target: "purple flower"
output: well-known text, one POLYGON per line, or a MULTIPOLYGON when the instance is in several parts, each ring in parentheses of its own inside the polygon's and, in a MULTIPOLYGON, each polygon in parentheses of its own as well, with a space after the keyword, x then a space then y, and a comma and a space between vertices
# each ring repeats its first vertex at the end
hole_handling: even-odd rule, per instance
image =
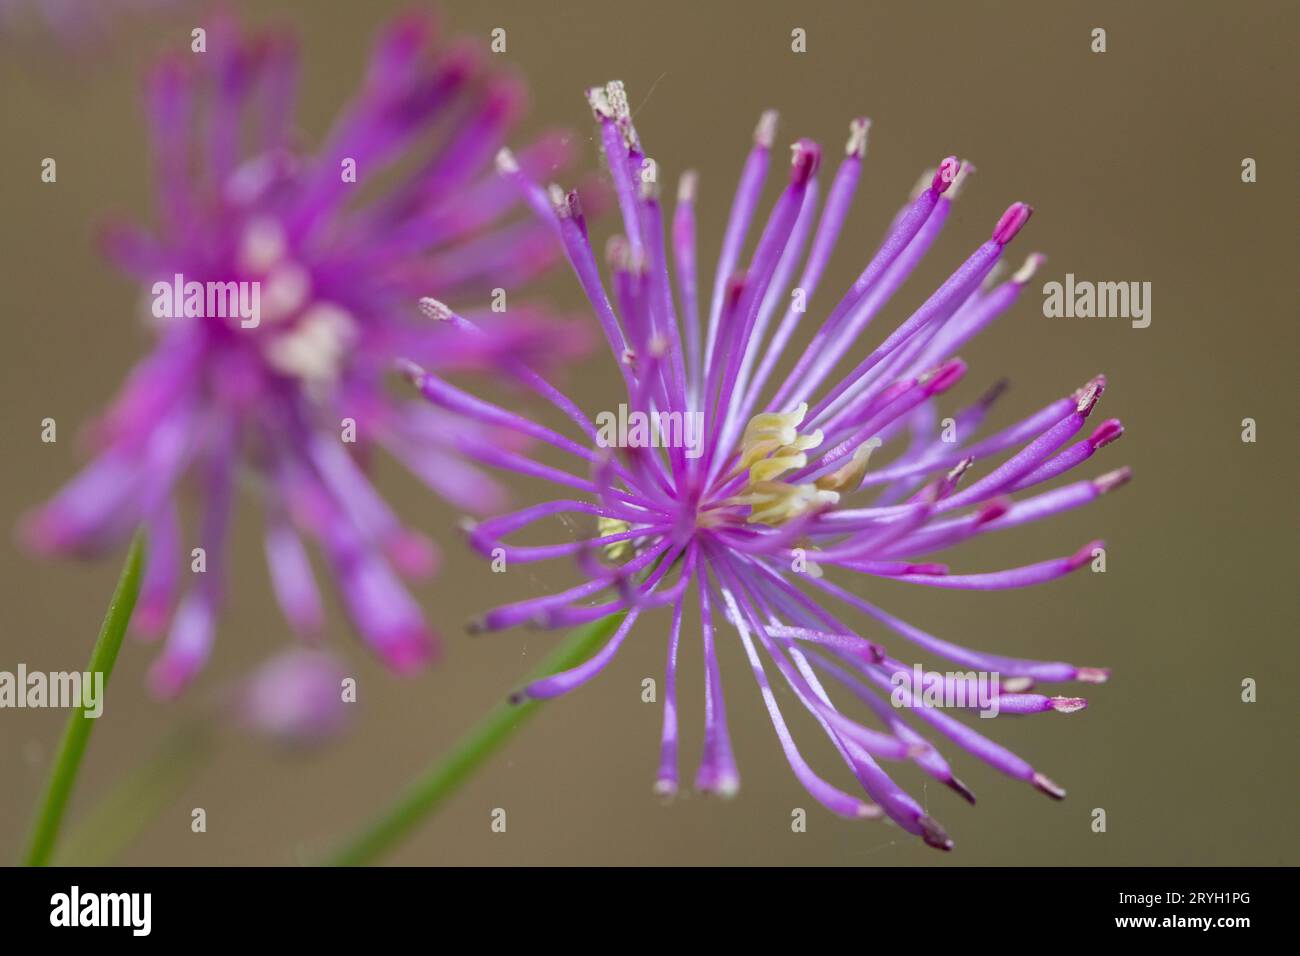
POLYGON ((233 717, 239 724, 289 748, 305 748, 321 744, 337 737, 349 722, 351 704, 344 699, 344 682, 346 675, 339 660, 325 651, 295 648, 277 654, 257 668, 240 686, 234 700, 233 717))
POLYGON ((1006 429, 976 437, 1000 384, 940 428, 935 399, 962 379, 966 366, 953 354, 1019 299, 1042 256, 1034 255, 1009 280, 995 283, 995 269, 1032 210, 1012 204, 985 241, 904 322, 868 349, 855 345, 937 238, 968 167, 951 156, 925 177, 860 276, 818 326, 784 378, 774 377, 837 240, 859 177, 869 124, 855 119, 842 163, 819 204, 820 148, 806 139, 795 143, 789 179, 756 239, 747 267, 739 267, 770 158, 776 114, 764 114, 736 191, 705 318, 700 315, 694 217, 695 175, 683 175, 671 224, 671 268, 654 166, 642 152, 620 83, 588 92, 627 233, 609 243, 613 301, 602 282, 576 192, 543 191, 508 153, 498 164, 558 233, 627 383, 621 418, 655 422, 659 429, 613 426, 610 414, 591 421, 558 394, 554 400, 583 434, 579 441, 466 396, 429 371, 407 370, 432 404, 517 431, 566 452, 575 467, 567 471, 521 459, 512 467, 562 485, 566 496, 472 526, 472 545, 510 564, 575 557, 586 578, 574 588, 493 609, 480 624, 489 631, 529 623, 559 629, 622 613, 610 641, 583 665, 524 687, 520 696, 548 699, 582 685, 606 667, 639 619, 657 606, 671 608, 658 791, 678 790, 677 671, 684 618, 699 621, 706 678, 704 744, 695 787, 726 795, 738 787, 717 657, 716 611, 743 646, 786 758, 800 782, 823 805, 847 818, 886 816, 933 847, 952 847, 943 829, 885 772, 885 761, 908 761, 973 801, 934 743, 941 738, 1055 798, 1064 792, 1034 767, 939 707, 971 677, 988 676, 1001 713, 1075 712, 1085 700, 1033 692, 1037 684, 1105 681, 1105 670, 1009 657, 961 647, 894 617, 865 596, 876 579, 963 591, 1015 588, 1054 580, 1093 561, 1096 542, 1061 557, 1006 570, 952 573, 933 558, 953 545, 1081 506, 1128 480, 1128 469, 1043 489, 1123 432, 1113 419, 1077 441, 1105 386, 1100 376, 1006 429), (772 682, 781 682, 820 724, 869 799, 850 794, 819 776, 800 755, 772 682), (579 540, 547 545, 506 543, 526 526, 556 516, 576 516, 593 530, 579 540), (886 647, 886 639, 958 666, 954 675, 923 668, 918 687, 906 652, 886 647), (864 613, 881 627, 868 638, 840 618, 845 610, 864 613), (842 707, 845 703, 875 719, 869 727, 842 707), (849 571, 858 575, 854 586, 833 582, 849 571), (991 465, 975 479, 973 462, 991 465))
MULTIPOLYGON (((293 630, 313 637, 325 616, 303 535, 319 543, 357 631, 391 667, 405 672, 430 658, 435 638, 400 577, 427 577, 437 562, 432 542, 405 526, 372 486, 363 465, 380 445, 457 508, 487 513, 503 507, 502 489, 465 457, 513 446, 465 417, 392 396, 386 380, 399 356, 446 369, 511 369, 521 358, 562 360, 581 344, 569 326, 519 304, 491 316, 486 292, 513 289, 560 257, 549 228, 528 216, 506 220, 518 203, 514 189, 491 172, 490 163, 522 105, 515 81, 483 70, 482 55, 466 43, 438 49, 428 19, 409 15, 381 31, 362 85, 315 153, 302 150, 292 124, 298 59, 289 36, 240 34, 227 19, 209 23, 206 54, 173 56, 161 62, 148 79, 147 98, 159 206, 156 229, 116 226, 106 233, 107 253, 150 294, 157 343, 95 428, 95 461, 20 528, 26 544, 40 553, 93 555, 117 546, 139 526, 146 528, 149 558, 134 624, 146 636, 170 630, 151 677, 156 692, 174 695, 194 676, 209 655, 219 608, 235 485, 247 478, 265 513, 265 548, 274 591, 293 630), (483 303, 483 325, 456 328, 417 306, 429 289, 483 303), (193 474, 203 494, 198 535, 183 532, 177 514, 178 483, 193 474)), ((566 140, 553 133, 525 152, 522 164, 539 175, 567 162, 566 140)))

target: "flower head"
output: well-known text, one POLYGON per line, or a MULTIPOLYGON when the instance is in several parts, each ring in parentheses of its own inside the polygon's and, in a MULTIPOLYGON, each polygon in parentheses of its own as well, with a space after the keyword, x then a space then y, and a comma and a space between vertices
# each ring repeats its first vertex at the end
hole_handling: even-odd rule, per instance
MULTIPOLYGON (((402 523, 371 484, 363 467, 370 450, 380 445, 456 507, 478 512, 501 508, 503 491, 464 456, 511 445, 473 422, 391 394, 386 381, 398 357, 451 369, 508 368, 521 358, 563 360, 578 345, 570 328, 520 304, 495 317, 486 309, 489 288, 497 298, 559 257, 550 229, 528 217, 506 220, 518 202, 514 191, 486 167, 521 109, 521 91, 512 79, 486 72, 471 45, 437 46, 429 20, 409 15, 381 31, 361 87, 315 152, 302 149, 292 126, 297 63, 293 40, 281 35, 243 35, 226 19, 209 24, 206 54, 165 58, 148 78, 147 98, 159 208, 155 230, 116 225, 106 236, 107 252, 149 293, 157 343, 94 430, 98 457, 67 487, 23 522, 22 536, 39 553, 93 554, 117 545, 139 525, 147 530, 149 559, 135 623, 146 636, 170 630, 151 679, 160 693, 176 693, 201 668, 212 643, 236 481, 250 476, 265 515, 265 547, 275 593, 293 629, 310 637, 323 625, 322 605, 302 536, 319 542, 357 631, 389 665, 404 671, 428 659, 435 639, 400 577, 430 575, 437 559, 432 543, 402 523), (418 292, 432 288, 453 299, 481 295, 483 323, 447 322, 417 306, 418 292), (199 533, 183 533, 177 518, 177 484, 186 473, 196 477, 203 497, 199 533), (195 572, 181 588, 184 564, 195 572)), ((551 134, 520 156, 521 167, 542 174, 568 161, 566 140, 551 134)))
MULTIPOLYGON (((1032 211, 1021 202, 1011 205, 984 242, 899 326, 880 336, 868 328, 934 242, 971 167, 950 156, 925 177, 858 278, 818 325, 784 377, 775 376, 824 272, 854 194, 866 145, 867 120, 856 120, 823 204, 819 199, 820 147, 807 139, 794 143, 787 184, 768 215, 743 269, 741 261, 773 149, 776 114, 762 116, 733 201, 705 316, 699 312, 694 217, 695 175, 683 175, 671 224, 671 266, 654 164, 644 156, 620 83, 589 92, 626 233, 610 245, 612 301, 599 274, 576 193, 541 189, 506 155, 499 165, 559 233, 626 383, 625 415, 649 422, 649 441, 620 425, 621 448, 561 396, 555 400, 586 437, 577 441, 491 405, 475 407, 479 420, 516 429, 568 453, 577 468, 564 470, 521 460, 515 468, 562 485, 568 495, 472 526, 474 547, 514 563, 574 557, 586 580, 570 589, 494 609, 479 624, 489 631, 525 624, 562 628, 621 613, 621 622, 606 645, 580 667, 529 684, 519 695, 539 699, 566 693, 602 671, 641 618, 659 607, 671 608, 658 791, 678 789, 677 674, 685 619, 698 620, 706 675, 704 744, 695 787, 727 795, 738 787, 715 645, 724 638, 741 643, 786 757, 799 781, 826 807, 848 817, 888 817, 935 848, 952 846, 941 826, 885 772, 886 762, 908 761, 973 801, 937 747, 938 737, 1056 798, 1064 793, 1032 765, 928 701, 958 690, 959 678, 923 668, 919 686, 899 680, 913 673, 907 648, 990 676, 1001 713, 1072 712, 1084 706, 1082 699, 1037 693, 1037 684, 1104 681, 1105 670, 985 653, 936 637, 890 614, 867 597, 879 580, 963 591, 1014 588, 1051 581, 1091 562, 1097 542, 1063 556, 1006 570, 953 573, 935 558, 955 544, 1079 507, 1128 480, 1128 469, 1043 489, 1122 434, 1112 419, 1077 441, 1105 388, 1101 375, 1008 428, 980 437, 980 424, 1002 385, 955 414, 952 435, 937 429, 936 399, 961 380, 967 368, 955 352, 1017 301, 1042 257, 1034 255, 1005 282, 994 282, 995 270, 1032 211), (806 762, 789 730, 772 682, 781 682, 820 724, 867 797, 829 783, 806 762), (581 540, 523 547, 506 540, 535 521, 576 514, 593 532, 581 540), (842 619, 845 610, 866 614, 881 627, 867 636, 842 619)), ((413 378, 433 404, 467 413, 468 399, 433 374, 413 369, 413 378)))

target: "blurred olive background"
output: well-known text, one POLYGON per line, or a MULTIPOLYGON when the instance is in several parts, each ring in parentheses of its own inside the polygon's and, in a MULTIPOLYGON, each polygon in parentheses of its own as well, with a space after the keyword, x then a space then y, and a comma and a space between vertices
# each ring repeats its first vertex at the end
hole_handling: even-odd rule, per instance
MULTIPOLYGON (((939 855, 887 824, 844 822, 815 805, 788 770, 737 642, 724 640, 721 656, 743 790, 731 803, 687 794, 664 806, 651 794, 661 709, 640 699, 642 678, 662 676, 669 613, 645 617, 605 676, 545 710, 390 861, 407 864, 1273 864, 1296 863, 1296 423, 1295 118, 1297 5, 1285 3, 988 3, 490 2, 444 4, 446 30, 488 42, 493 27, 506 28, 508 51, 493 60, 530 81, 532 110, 514 142, 556 125, 573 129, 586 167, 598 162, 583 88, 616 77, 626 81, 641 136, 667 184, 688 166, 700 170, 700 250, 712 262, 755 118, 767 106, 781 110, 781 141, 807 135, 824 143, 832 169, 853 115, 874 119, 863 183, 812 314, 823 314, 860 269, 920 172, 953 151, 979 167, 938 244, 872 334, 901 319, 980 241, 1009 201, 1029 200, 1038 212, 1013 248, 1012 265, 1036 248, 1050 258, 1021 304, 963 353, 972 370, 945 407, 957 408, 1004 374, 1012 380, 993 422, 1004 425, 1105 371, 1111 382, 1098 414, 1122 417, 1128 433, 1084 469, 1091 476, 1130 463, 1135 482, 1085 509, 954 551, 953 569, 995 569, 1067 553, 1094 536, 1107 539, 1108 570, 1009 594, 958 593, 864 581, 874 599, 929 631, 984 650, 1112 667, 1083 714, 1005 718, 982 727, 1070 790, 1059 804, 957 752, 948 756, 980 798, 975 809, 907 767, 897 776, 953 834, 956 852, 939 855), (1151 281, 1153 324, 1141 331, 1118 319, 1054 320, 1041 316, 1041 284, 1069 273, 1093 281, 1151 281), (1242 158, 1258 160, 1258 183, 1241 183, 1242 158), (1258 443, 1241 443, 1242 418, 1258 420, 1258 443), (790 831, 794 807, 808 808, 807 833, 790 831), (1090 52, 1092 28, 1107 30, 1107 53, 1090 52), (1242 679, 1258 681, 1258 703, 1240 701, 1242 679), (507 833, 491 833, 490 813, 507 810, 507 833), (793 28, 807 30, 807 53, 791 52, 793 28), (1094 807, 1107 811, 1107 833, 1091 831, 1094 807)), ((97 258, 92 228, 110 210, 149 218, 150 179, 138 91, 140 71, 161 48, 185 49, 203 14, 192 8, 172 17, 126 20, 114 44, 85 61, 40 43, 5 50, 0 299, 6 324, 0 391, 4 528, 69 477, 82 458, 75 439, 149 341, 135 314, 141 292, 97 258), (38 180, 44 156, 58 158, 57 185, 38 180), (40 421, 58 419, 59 443, 40 443, 40 421)), ((285 756, 248 737, 227 733, 213 758, 120 859, 131 864, 267 864, 306 861, 368 818, 539 661, 559 635, 522 631, 470 638, 462 624, 489 606, 574 581, 567 566, 492 573, 452 532, 456 515, 390 462, 379 462, 379 482, 401 512, 444 544, 445 569, 419 596, 446 638, 442 664, 415 680, 392 679, 369 658, 335 607, 328 637, 360 681, 353 730, 316 755, 285 756), (190 832, 191 807, 207 810, 208 833, 190 832)), ((209 670, 181 704, 153 702, 143 684, 153 649, 127 641, 69 813, 73 823, 201 705, 289 640, 265 578, 257 516, 246 506, 233 536, 230 600, 209 670)), ((21 553, 7 534, 3 543, 1 669, 82 669, 119 565, 42 564, 21 553)), ((300 122, 314 144, 357 83, 375 27, 403 3, 239 3, 251 21, 291 23, 300 33, 305 67, 300 122)), ((15 859, 65 717, 64 711, 0 711, 0 859, 15 859)), ((683 641, 683 777, 692 777, 703 725, 698 631, 689 628, 683 641)), ((781 699, 805 755, 834 782, 854 785, 821 733, 785 690, 781 699)), ((599 353, 572 379, 577 399, 593 414, 619 401, 613 366, 599 353)), ((530 294, 581 310, 576 284, 562 271, 530 294)), ((525 504, 551 489, 515 484, 525 504)), ((599 250, 613 226, 608 218, 594 226, 599 250)))

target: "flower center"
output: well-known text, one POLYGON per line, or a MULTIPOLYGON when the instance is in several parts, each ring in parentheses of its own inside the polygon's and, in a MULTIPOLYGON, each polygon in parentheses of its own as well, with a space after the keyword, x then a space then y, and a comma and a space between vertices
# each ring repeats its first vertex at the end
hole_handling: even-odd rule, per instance
POLYGON ((839 468, 810 481, 779 480, 784 474, 804 470, 808 464, 807 452, 821 446, 825 437, 819 428, 803 434, 798 429, 809 409, 805 402, 787 413, 766 412, 755 415, 746 426, 739 448, 739 460, 729 478, 748 471, 746 482, 741 491, 726 502, 750 507, 748 522, 779 526, 813 511, 832 507, 840 501, 840 489, 855 490, 866 470, 869 457, 876 443, 869 442, 859 446, 848 461, 839 468))
POLYGON ((286 235, 280 222, 268 217, 253 219, 245 230, 239 251, 238 264, 242 272, 259 277, 261 288, 261 319, 267 330, 258 340, 262 356, 270 367, 299 381, 309 389, 321 388, 335 382, 357 332, 355 320, 347 310, 337 304, 314 297, 310 272, 291 256, 286 235))

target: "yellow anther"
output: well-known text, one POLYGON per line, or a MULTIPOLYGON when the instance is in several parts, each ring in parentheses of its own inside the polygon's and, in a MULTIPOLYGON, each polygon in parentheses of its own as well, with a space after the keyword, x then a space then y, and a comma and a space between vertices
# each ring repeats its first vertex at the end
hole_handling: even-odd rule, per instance
POLYGON ((865 442, 854 451, 849 461, 836 470, 817 479, 815 484, 821 489, 838 491, 846 488, 850 491, 856 490, 866 472, 870 455, 881 443, 878 439, 874 438, 865 442))
POLYGON ((752 523, 779 525, 805 514, 811 510, 834 505, 840 500, 837 492, 820 490, 812 484, 793 485, 777 481, 749 483, 744 493, 730 500, 736 504, 747 505, 752 509, 748 521, 752 523))
POLYGON ((787 471, 798 469, 807 465, 807 456, 801 453, 767 457, 754 463, 749 470, 749 480, 751 485, 770 482, 787 471))
POLYGON ((772 438, 764 438, 743 446, 741 450, 741 459, 734 472, 738 474, 753 467, 755 463, 773 456, 786 456, 795 455, 820 446, 823 440, 822 432, 817 430, 807 435, 799 435, 791 429, 788 433, 772 438))
MULTIPOLYGON (((759 462, 770 459, 795 458, 803 452, 820 445, 823 439, 822 432, 818 429, 806 435, 800 435, 797 429, 807 412, 807 403, 801 403, 794 411, 786 413, 761 413, 753 417, 747 425, 741 440, 740 459, 736 469, 736 474, 752 468, 759 462)), ((759 475, 751 474, 751 481, 769 480, 790 467, 803 467, 804 461, 773 472, 765 470, 759 475)))
POLYGON ((754 416, 747 425, 742 440, 742 446, 759 439, 775 437, 779 435, 785 436, 784 441, 793 441, 796 428, 802 421, 808 410, 807 403, 801 403, 795 410, 785 413, 760 413, 754 416))
MULTIPOLYGON (((632 556, 633 546, 633 539, 628 538, 619 541, 607 542, 602 545, 602 552, 610 561, 621 563, 632 556)), ((597 525, 598 536, 605 537, 630 531, 631 527, 627 521, 620 519, 604 516, 598 516, 597 525)))

